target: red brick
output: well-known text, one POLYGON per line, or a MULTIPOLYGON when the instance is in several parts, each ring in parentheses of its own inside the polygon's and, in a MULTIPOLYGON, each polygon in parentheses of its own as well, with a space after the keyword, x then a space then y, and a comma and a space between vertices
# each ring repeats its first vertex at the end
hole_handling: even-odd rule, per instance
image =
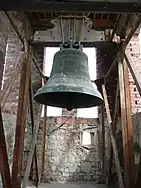
POLYGON ((81 120, 76 120, 76 124, 88 124, 88 120, 86 119, 79 119, 81 120))

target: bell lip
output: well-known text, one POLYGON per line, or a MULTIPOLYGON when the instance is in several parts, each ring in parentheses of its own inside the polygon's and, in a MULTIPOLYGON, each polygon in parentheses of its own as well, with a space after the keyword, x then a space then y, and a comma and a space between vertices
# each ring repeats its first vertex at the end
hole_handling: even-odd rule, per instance
POLYGON ((52 95, 55 94, 56 96, 60 93, 60 94, 63 93, 70 93, 84 95, 86 94, 88 96, 85 98, 92 98, 91 101, 96 101, 98 102, 93 102, 86 105, 86 103, 84 107, 84 105, 79 106, 81 105, 73 105, 75 106, 71 109, 87 108, 99 106, 102 104, 103 104, 103 99, 101 93, 100 96, 96 96, 95 94, 95 96, 87 93, 73 92, 68 92, 64 91, 66 92, 62 91, 64 92, 60 91, 62 92, 58 91, 60 92, 55 92, 41 93, 38 94, 38 93, 35 94, 34 99, 37 103, 49 106, 57 107, 62 108, 66 108, 67 110, 68 106, 67 105, 63 105, 60 103, 59 105, 57 104, 50 103, 49 100, 45 103, 46 102, 41 102, 41 98, 42 99, 44 95, 46 95, 46 99, 47 98, 52 95))

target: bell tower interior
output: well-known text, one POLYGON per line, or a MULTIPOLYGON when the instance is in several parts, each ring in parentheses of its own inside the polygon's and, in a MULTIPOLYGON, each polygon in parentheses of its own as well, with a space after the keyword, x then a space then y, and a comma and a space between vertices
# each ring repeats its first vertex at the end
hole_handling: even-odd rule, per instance
POLYGON ((0 82, 1 86, 0 101, 0 188, 31 188, 35 187, 46 188, 77 188, 81 187, 96 188, 108 188, 112 187, 123 188, 139 188, 141 184, 141 68, 141 4, 140 0, 29 0, 5 0, 0 3, 0 82))

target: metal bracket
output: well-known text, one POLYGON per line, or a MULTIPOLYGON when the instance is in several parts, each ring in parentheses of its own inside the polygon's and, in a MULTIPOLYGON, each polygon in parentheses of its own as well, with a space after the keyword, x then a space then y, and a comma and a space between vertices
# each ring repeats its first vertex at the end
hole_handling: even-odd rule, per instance
POLYGON ((92 43, 98 41, 105 41, 104 31, 99 31, 93 30, 91 29, 92 23, 91 21, 87 19, 82 17, 80 19, 79 17, 75 18, 69 17, 71 18, 59 18, 51 21, 54 25, 54 28, 52 29, 48 29, 45 31, 36 31, 34 35, 34 38, 33 43, 43 43, 41 42, 48 43, 63 43, 67 42, 71 40, 74 42, 72 43, 80 43, 78 42, 86 43, 92 43))

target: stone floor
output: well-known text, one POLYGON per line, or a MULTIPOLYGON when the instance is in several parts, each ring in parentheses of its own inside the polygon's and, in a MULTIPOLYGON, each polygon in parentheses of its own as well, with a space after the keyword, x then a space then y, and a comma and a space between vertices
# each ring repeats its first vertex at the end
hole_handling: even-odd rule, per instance
MULTIPOLYGON (((39 186, 39 188, 107 188, 105 185, 101 184, 96 184, 81 182, 74 182, 70 183, 63 183, 65 184, 59 183, 44 183, 39 186)), ((28 185, 28 188, 34 188, 36 187, 32 185, 28 185)))

